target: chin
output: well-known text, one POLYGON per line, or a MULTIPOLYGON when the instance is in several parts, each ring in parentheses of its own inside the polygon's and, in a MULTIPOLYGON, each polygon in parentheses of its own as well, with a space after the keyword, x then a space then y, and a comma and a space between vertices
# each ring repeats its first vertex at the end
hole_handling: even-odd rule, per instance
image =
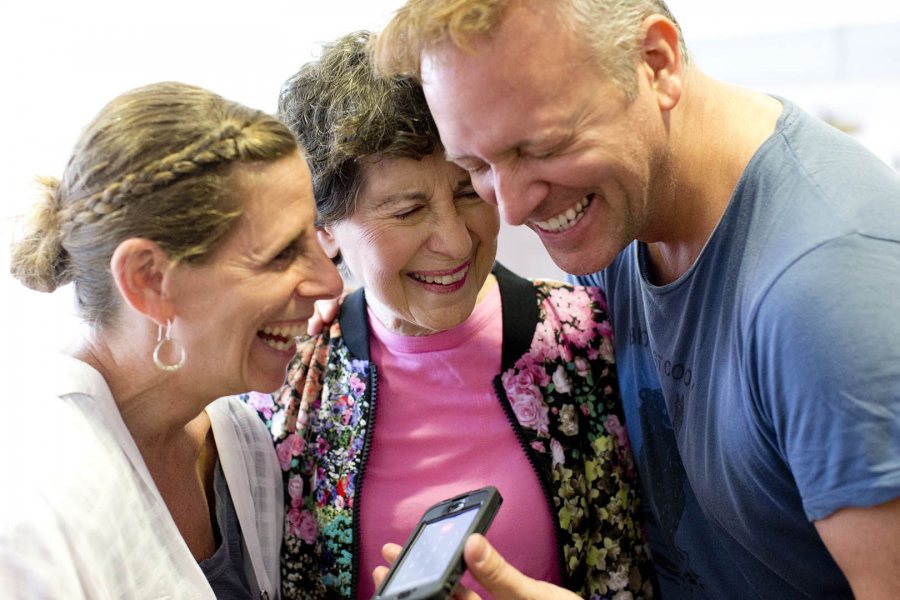
POLYGON ((592 260, 586 260, 586 258, 572 253, 556 252, 548 249, 548 253, 555 264, 567 274, 576 275, 584 275, 593 273, 601 269, 605 266, 600 261, 592 260))
POLYGON ((619 252, 611 252, 608 248, 593 246, 589 244, 572 244, 570 248, 559 244, 552 246, 545 244, 545 248, 553 262, 561 269, 570 275, 585 275, 592 274, 608 267, 617 256, 619 252))
POLYGON ((251 386, 248 391, 253 391, 263 393, 273 393, 279 390, 285 384, 287 368, 287 363, 284 369, 277 372, 267 373, 259 373, 248 382, 251 386))

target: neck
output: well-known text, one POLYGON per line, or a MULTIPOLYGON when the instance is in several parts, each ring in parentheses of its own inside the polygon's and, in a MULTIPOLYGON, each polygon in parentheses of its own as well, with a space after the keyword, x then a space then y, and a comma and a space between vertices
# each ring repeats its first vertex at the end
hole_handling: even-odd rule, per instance
POLYGON ((194 557, 199 560, 210 557, 216 549, 215 506, 213 482, 217 453, 209 419, 204 410, 205 403, 182 382, 190 377, 182 372, 163 372, 156 368, 151 358, 156 334, 136 327, 126 339, 112 335, 88 340, 75 352, 75 356, 97 369, 106 380, 124 422, 135 442, 146 466, 178 529, 194 557), (149 340, 144 347, 136 340, 149 340))
POLYGON ((687 271, 697 258, 725 212, 737 183, 754 154, 772 133, 781 111, 781 104, 773 98, 717 82, 693 68, 686 81, 684 95, 672 115, 672 140, 662 177, 656 177, 659 189, 651 190, 661 208, 654 219, 658 226, 643 240, 648 244, 653 279, 656 284, 670 283, 687 271))
MULTIPOLYGON (((145 337, 138 333, 130 339, 120 340, 106 336, 95 336, 84 341, 74 352, 74 356, 95 368, 104 378, 125 424, 143 454, 155 448, 166 448, 173 439, 181 438, 197 419, 211 399, 197 397, 197 393, 184 383, 186 377, 180 372, 164 372, 155 367, 152 359, 153 343, 144 347, 131 340, 145 337)), ((202 431, 194 435, 205 435, 202 431)))
MULTIPOLYGON (((450 328, 432 329, 400 319, 395 312, 379 303, 370 300, 369 305, 378 320, 391 332, 399 335, 410 336, 423 336, 435 334, 450 328)), ((477 294, 475 302, 475 306, 481 303, 487 296, 497 283, 496 279, 493 273, 489 273, 477 294)))

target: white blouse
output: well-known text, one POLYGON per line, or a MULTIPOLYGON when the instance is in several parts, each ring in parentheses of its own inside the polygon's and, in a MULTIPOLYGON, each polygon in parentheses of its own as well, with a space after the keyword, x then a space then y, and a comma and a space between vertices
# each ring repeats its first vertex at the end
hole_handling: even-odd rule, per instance
MULTIPOLYGON (((95 369, 72 357, 60 355, 48 363, 47 378, 0 399, 0 597, 12 599, 117 599, 134 598, 214 600, 214 594, 178 530, 114 402, 106 382, 95 369)), ((281 474, 269 434, 253 410, 233 398, 221 398, 207 407, 221 464, 232 495, 243 536, 248 580, 262 599, 280 597, 279 555, 282 535, 283 497, 281 474)))

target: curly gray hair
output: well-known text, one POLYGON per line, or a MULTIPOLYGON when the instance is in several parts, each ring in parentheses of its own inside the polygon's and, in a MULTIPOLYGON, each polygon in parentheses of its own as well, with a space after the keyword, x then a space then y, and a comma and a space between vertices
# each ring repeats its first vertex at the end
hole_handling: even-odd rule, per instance
POLYGON ((362 162, 366 159, 377 160, 384 157, 406 157, 420 159, 433 153, 440 147, 438 132, 427 106, 421 87, 416 80, 408 77, 383 78, 375 74, 369 46, 374 34, 360 30, 345 36, 325 46, 319 60, 306 64, 282 86, 279 99, 278 114, 304 145, 309 155, 314 191, 320 224, 335 223, 353 214, 362 180, 362 162))

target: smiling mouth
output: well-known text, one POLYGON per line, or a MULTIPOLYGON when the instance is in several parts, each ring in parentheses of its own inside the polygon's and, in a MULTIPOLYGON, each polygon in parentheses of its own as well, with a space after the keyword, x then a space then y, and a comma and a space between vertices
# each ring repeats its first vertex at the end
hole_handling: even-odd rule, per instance
POLYGON ((409 273, 408 276, 417 281, 434 285, 443 285, 447 286, 455 284, 459 282, 465 278, 470 267, 470 263, 466 263, 463 267, 452 273, 441 275, 437 275, 413 273, 409 273))
POLYGON ((283 352, 295 348, 296 344, 295 338, 300 337, 306 334, 306 324, 301 325, 281 326, 274 327, 267 326, 257 332, 257 336, 268 346, 278 351, 283 352))
POLYGON ((544 232, 553 233, 557 233, 568 230, 581 220, 587 208, 592 202, 596 194, 590 194, 580 199, 573 207, 546 221, 534 221, 533 225, 544 232))

